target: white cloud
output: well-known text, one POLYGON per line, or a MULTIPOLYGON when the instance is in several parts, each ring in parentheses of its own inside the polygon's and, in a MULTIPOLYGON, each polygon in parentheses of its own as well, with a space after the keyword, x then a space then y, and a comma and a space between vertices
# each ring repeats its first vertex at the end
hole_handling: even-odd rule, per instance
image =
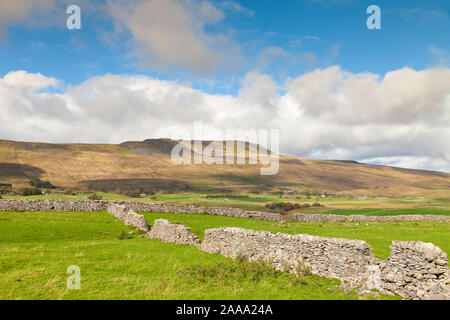
POLYGON ((444 20, 448 18, 447 12, 440 10, 431 10, 419 7, 418 8, 408 9, 400 9, 398 10, 405 19, 409 21, 414 21, 422 24, 429 23, 434 23, 439 20, 444 20))
MULTIPOLYGON (((113 31, 99 31, 99 38, 115 46, 126 46, 131 43, 131 52, 138 61, 140 65, 146 67, 150 66, 163 69, 174 68, 181 68, 200 75, 207 75, 221 68, 234 69, 240 64, 243 58, 239 45, 232 41, 230 34, 232 30, 223 28, 219 25, 226 19, 224 10, 249 14, 248 10, 230 0, 220 4, 223 8, 217 6, 212 2, 201 0, 109 0, 96 6, 92 2, 85 0, 78 0, 84 16, 96 12, 102 19, 112 17, 113 31), (221 29, 227 30, 222 33, 221 29)), ((5 39, 7 34, 7 27, 15 25, 35 27, 50 26, 65 27, 67 16, 65 9, 68 4, 72 4, 72 0, 0 0, 0 41, 5 39)))
POLYGON ((18 140, 60 142, 105 142, 118 143, 128 140, 143 140, 149 138, 172 137, 172 133, 179 129, 192 130, 194 121, 201 121, 212 128, 222 129, 279 128, 281 152, 300 156, 327 159, 344 159, 361 160, 402 166, 450 171, 450 69, 441 67, 417 71, 406 68, 390 72, 383 77, 370 73, 355 74, 343 71, 340 67, 336 66, 307 73, 287 82, 281 95, 273 78, 255 71, 248 73, 242 82, 238 96, 208 94, 176 82, 163 81, 142 76, 108 75, 92 78, 79 85, 67 88, 61 93, 49 92, 46 87, 60 85, 58 80, 22 71, 12 72, 0 79, 0 136, 7 139, 18 140))
MULTIPOLYGON (((74 1, 70 0, 0 0, 0 41, 4 40, 7 36, 7 27, 16 25, 25 26, 32 28, 52 26, 63 28, 66 26, 65 22, 67 17, 65 8, 74 1)), ((88 0, 78 0, 77 4, 82 6, 82 8, 91 7, 91 6, 88 0)))
POLYGON ((46 77, 39 73, 28 73, 25 71, 16 71, 8 74, 4 76, 3 81, 4 84, 10 86, 23 89, 27 89, 36 90, 46 88, 51 86, 55 87, 59 85, 59 81, 53 78, 46 77))
POLYGON ((254 17, 255 15, 255 11, 244 7, 238 3, 233 1, 224 1, 220 3, 219 2, 218 6, 225 10, 240 14, 244 14, 250 16, 250 17, 254 17))
POLYGON ((2 0, 0 3, 0 40, 4 38, 6 34, 5 27, 11 24, 23 23, 27 23, 34 22, 33 19, 29 19, 32 14, 41 14, 45 12, 51 11, 53 7, 52 1, 44 0, 2 0))
POLYGON ((119 30, 126 30, 132 36, 134 47, 134 53, 142 65, 146 66, 150 65, 162 68, 180 67, 198 74, 209 74, 222 66, 235 64, 240 57, 238 46, 232 43, 226 35, 220 32, 205 31, 207 27, 216 25, 225 19, 225 13, 210 2, 194 0, 143 0, 139 1, 112 1, 107 3, 108 8, 119 30))
POLYGON ((449 52, 434 45, 432 45, 428 47, 429 51, 437 60, 439 65, 443 66, 447 66, 450 65, 450 56, 449 52))

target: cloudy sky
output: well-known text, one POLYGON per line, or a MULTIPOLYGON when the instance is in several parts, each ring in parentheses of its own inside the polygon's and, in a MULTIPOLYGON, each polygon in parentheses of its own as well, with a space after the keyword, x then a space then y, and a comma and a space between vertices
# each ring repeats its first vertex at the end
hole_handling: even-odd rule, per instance
POLYGON ((450 2, 434 0, 365 1, 361 0, 206 1, 202 0, 93 0, 0 0, 0 139, 51 142, 118 143, 129 140, 169 137, 183 129, 191 130, 196 121, 215 129, 280 129, 280 152, 307 158, 358 160, 363 162, 450 172, 450 2), (382 30, 370 30, 366 27, 367 7, 372 4, 380 5, 382 15, 382 30), (68 30, 66 7, 71 4, 80 5, 82 15, 82 30, 68 30))

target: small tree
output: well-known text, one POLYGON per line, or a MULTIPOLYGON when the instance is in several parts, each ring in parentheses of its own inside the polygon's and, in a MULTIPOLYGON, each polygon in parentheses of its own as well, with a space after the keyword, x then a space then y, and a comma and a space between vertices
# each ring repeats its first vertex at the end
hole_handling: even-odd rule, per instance
POLYGON ((30 178, 29 181, 29 185, 31 186, 35 186, 40 182, 42 181, 38 178, 39 177, 34 176, 30 178))
POLYGON ((55 187, 48 181, 42 181, 37 177, 34 176, 29 179, 29 185, 34 187, 36 188, 51 189, 55 189, 55 187))

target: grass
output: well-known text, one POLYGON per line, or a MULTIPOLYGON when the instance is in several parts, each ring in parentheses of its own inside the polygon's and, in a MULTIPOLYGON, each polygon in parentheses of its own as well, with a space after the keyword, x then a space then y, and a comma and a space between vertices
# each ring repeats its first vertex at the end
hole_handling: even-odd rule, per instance
MULTIPOLYGON (((345 293, 337 289, 338 281, 307 275, 299 277, 281 272, 270 271, 262 265, 251 264, 205 253, 194 247, 163 243, 159 241, 140 238, 139 233, 121 223, 106 213, 58 212, 9 212, 0 214, 0 295, 0 299, 216 299, 272 299, 276 300, 305 299, 360 299, 355 293, 345 293), (81 290, 68 290, 65 285, 69 276, 66 271, 71 264, 81 268, 81 290)), ((203 230, 211 225, 249 223, 247 219, 224 219, 219 217, 168 215, 173 220, 182 220, 193 226, 196 232, 203 230)), ((268 225, 261 221, 260 227, 277 228, 277 224, 268 225)), ((147 214, 147 218, 160 218, 166 215, 147 214)), ((384 299, 391 299, 396 297, 380 296, 384 299)))
POLYGON ((174 223, 180 223, 190 227, 192 232, 198 235, 203 239, 204 231, 211 228, 228 227, 237 227, 255 230, 263 230, 293 234, 305 234, 328 237, 355 239, 363 240, 367 242, 372 246, 374 254, 379 258, 384 259, 388 257, 390 253, 390 246, 393 240, 404 241, 415 241, 432 242, 447 253, 450 253, 450 222, 433 222, 429 221, 415 222, 366 223, 288 223, 282 224, 275 222, 262 221, 247 219, 200 215, 180 215, 157 213, 143 213, 151 226, 155 219, 166 219, 174 223))

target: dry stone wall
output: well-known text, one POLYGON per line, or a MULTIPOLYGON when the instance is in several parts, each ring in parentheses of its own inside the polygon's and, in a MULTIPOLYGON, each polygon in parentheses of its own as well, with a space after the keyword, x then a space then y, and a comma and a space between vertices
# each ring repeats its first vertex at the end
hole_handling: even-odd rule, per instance
POLYGON ((355 215, 351 215, 347 216, 343 215, 321 214, 295 214, 292 218, 292 222, 383 222, 406 221, 450 221, 450 216, 428 215, 414 215, 392 216, 377 216, 355 215))
POLYGON ((79 200, 44 199, 0 199, 0 211, 92 211, 106 211, 109 204, 123 205, 137 212, 150 212, 163 213, 186 214, 199 214, 220 216, 252 219, 283 222, 282 216, 278 214, 266 212, 248 211, 237 208, 212 208, 198 207, 190 205, 179 205, 160 203, 146 203, 130 201, 103 201, 79 200))
MULTIPOLYGON (((102 201, 82 200, 44 199, 0 199, 0 211, 88 211, 106 211, 108 204, 113 204, 124 205, 137 212, 150 212, 163 213, 186 214, 199 214, 252 219, 268 221, 284 222, 283 217, 279 214, 267 212, 251 211, 247 211, 242 209, 225 207, 221 208, 213 208, 200 207, 189 205, 181 205, 162 203, 146 203, 131 201, 102 201)), ((450 216, 422 215, 392 216, 372 216, 356 215, 350 216, 315 214, 303 215, 305 214, 295 214, 292 219, 293 222, 379 222, 406 221, 450 221, 450 216)))
POLYGON ((366 271, 369 266, 376 263, 377 259, 371 252, 370 244, 359 240, 337 239, 305 235, 291 235, 279 233, 273 233, 266 231, 256 231, 237 228, 220 228, 205 231, 205 239, 202 245, 203 250, 210 253, 219 252, 223 255, 232 258, 242 255, 252 261, 266 260, 271 262, 276 269, 294 272, 298 269, 308 268, 311 272, 325 277, 338 279, 355 284, 363 282, 366 271))
POLYGON ((165 242, 179 244, 200 245, 200 238, 196 235, 190 232, 189 228, 182 225, 172 224, 166 220, 162 219, 157 219, 159 220, 155 220, 154 224, 150 231, 145 236, 146 238, 155 239, 159 239, 165 242))
POLYGON ((353 286, 361 286, 367 290, 376 289, 387 294, 395 294, 408 299, 450 299, 450 290, 448 260, 447 255, 439 248, 430 243, 414 242, 393 242, 391 256, 386 260, 379 260, 372 254, 370 245, 364 241, 343 239, 327 238, 305 235, 291 235, 261 231, 255 231, 236 228, 220 228, 206 231, 204 241, 201 246, 204 251, 212 253, 218 252, 227 257, 234 258, 241 255, 253 261, 264 260, 269 261, 276 269, 294 272, 303 268, 309 268, 312 273, 325 277, 339 279, 353 286))
POLYGON ((149 231, 150 229, 144 216, 137 214, 131 209, 125 206, 121 205, 113 204, 109 204, 107 208, 107 212, 120 220, 124 222, 125 225, 133 226, 139 230, 144 231, 149 231))
POLYGON ((391 247, 391 256, 386 260, 381 262, 376 273, 379 274, 380 287, 384 293, 394 293, 410 299, 419 299, 450 300, 450 278, 447 255, 439 248, 430 243, 394 241, 391 247))
POLYGON ((71 200, 49 199, 0 199, 0 211, 72 211, 105 211, 108 203, 103 201, 81 200, 71 200))

